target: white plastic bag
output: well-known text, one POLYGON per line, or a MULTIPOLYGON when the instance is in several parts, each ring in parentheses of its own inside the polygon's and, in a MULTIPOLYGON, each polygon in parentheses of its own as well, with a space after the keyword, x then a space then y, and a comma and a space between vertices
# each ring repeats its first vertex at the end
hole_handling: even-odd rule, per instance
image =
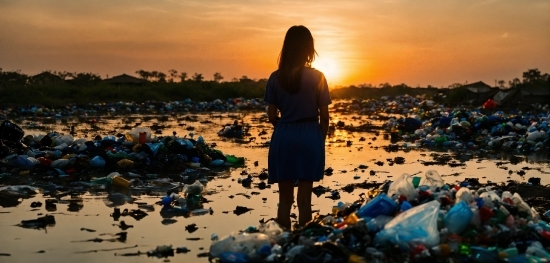
POLYGON ((219 256, 222 252, 237 252, 245 254, 253 258, 256 254, 258 249, 265 245, 270 246, 270 240, 268 236, 264 234, 260 233, 243 233, 238 235, 230 235, 218 241, 213 243, 210 247, 210 256, 215 257, 219 256))
POLYGON ((194 184, 189 185, 185 185, 184 189, 182 190, 184 191, 186 195, 194 195, 203 193, 204 187, 198 180, 193 183, 194 184))
POLYGON ((134 127, 129 133, 129 134, 132 138, 133 142, 135 142, 135 143, 139 142, 139 135, 141 132, 145 132, 146 134, 146 141, 151 141, 152 132, 150 128, 140 127, 134 127))
POLYGON ((283 233, 283 229, 282 228, 277 222, 273 221, 270 221, 266 223, 261 225, 258 230, 260 231, 258 232, 265 234, 269 237, 272 242, 278 243, 279 239, 283 233))
POLYGON ((429 170, 425 173, 425 177, 422 178, 422 180, 419 185, 424 185, 432 187, 435 189, 436 188, 444 186, 444 181, 436 170, 429 170))
POLYGON ((375 238, 375 244, 382 246, 387 243, 398 245, 403 249, 408 250, 411 241, 420 242, 429 247, 435 246, 439 244, 439 232, 437 226, 437 222, 440 204, 437 200, 434 200, 425 204, 414 207, 400 214, 385 225, 383 230, 378 233, 375 238))
POLYGON ((398 178, 393 182, 391 184, 388 190, 388 196, 391 197, 395 194, 402 195, 406 196, 408 200, 412 200, 416 198, 418 194, 413 185, 412 181, 413 177, 411 175, 404 173, 398 178))

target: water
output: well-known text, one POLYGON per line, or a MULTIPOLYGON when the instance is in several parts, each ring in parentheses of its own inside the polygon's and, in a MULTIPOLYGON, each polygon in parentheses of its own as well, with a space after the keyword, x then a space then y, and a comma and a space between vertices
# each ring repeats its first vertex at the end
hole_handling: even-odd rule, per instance
MULTIPOLYGON (((39 194, 34 198, 20 199, 18 205, 2 203, 0 210, 1 253, 7 253, 11 256, 0 256, 0 262, 141 262, 156 262, 166 260, 150 257, 144 254, 137 256, 119 256, 125 253, 147 252, 161 245, 171 245, 175 247, 186 247, 192 251, 169 257, 168 261, 207 262, 207 258, 197 258, 198 254, 209 251, 211 234, 215 233, 221 237, 249 226, 257 226, 260 220, 275 217, 277 204, 277 186, 262 190, 253 186, 260 180, 255 179, 251 188, 245 188, 237 182, 239 178, 247 178, 240 173, 260 173, 267 165, 268 148, 263 146, 269 139, 272 129, 261 113, 203 113, 199 114, 159 115, 128 115, 92 116, 56 119, 37 119, 29 118, 12 120, 25 129, 26 134, 43 134, 49 131, 68 133, 71 125, 75 126, 76 138, 84 137, 91 138, 98 134, 102 136, 127 132, 138 123, 142 127, 154 127, 158 136, 166 135, 189 136, 191 128, 195 138, 202 135, 208 144, 215 143, 223 153, 246 157, 246 167, 229 169, 227 178, 213 178, 205 187, 218 193, 204 196, 211 202, 203 204, 206 209, 211 208, 214 213, 188 217, 160 215, 161 206, 154 204, 160 201, 162 195, 133 195, 135 202, 117 206, 121 209, 139 209, 137 202, 149 205, 148 215, 140 220, 127 216, 115 220, 110 216, 115 205, 107 201, 107 192, 87 192, 79 196, 62 198, 55 212, 46 212, 45 207, 31 208, 31 203, 37 201, 44 203, 47 198, 39 194), (250 125, 250 134, 256 140, 242 140, 219 137, 216 133, 226 124, 231 124, 235 120, 241 120, 250 125), (56 224, 40 230, 16 227, 22 220, 34 219, 45 214, 55 215, 56 224), (122 231, 119 226, 121 221, 133 226, 127 229, 127 239, 123 242, 116 240, 115 234, 122 231), (254 209, 238 216, 232 212, 238 205, 254 209), (194 223, 199 228, 190 234, 185 227, 194 223), (197 242, 186 238, 200 238, 197 242), (91 232, 81 228, 96 230, 91 232)), ((383 149, 390 144, 381 131, 348 133, 337 129, 326 145, 326 167, 334 168, 334 174, 315 184, 337 190, 350 183, 392 180, 404 173, 423 175, 433 169, 439 172, 447 183, 459 182, 470 177, 479 178, 480 183, 513 180, 524 182, 531 177, 540 177, 542 185, 550 184, 550 166, 548 161, 538 156, 521 157, 519 163, 513 164, 508 162, 510 156, 503 153, 452 153, 442 149, 436 150, 387 151, 383 149), (463 162, 464 166, 424 166, 422 161, 432 161, 434 155, 450 154, 457 163, 463 162), (405 157, 404 164, 388 165, 387 159, 405 157), (531 168, 522 177, 516 173, 525 167, 531 168), (505 162, 500 167, 496 162, 505 162), (360 164, 368 167, 359 169, 360 164), (375 163, 384 162, 381 167, 375 163)), ((342 113, 333 113, 331 122, 343 121, 357 126, 369 121, 376 125, 382 124, 379 120, 342 113)), ((338 201, 327 198, 329 193, 313 197, 313 210, 326 215, 338 201)), ((366 190, 357 189, 350 193, 340 191, 342 201, 353 201, 366 190)), ((292 209, 297 214, 297 208, 292 209)))

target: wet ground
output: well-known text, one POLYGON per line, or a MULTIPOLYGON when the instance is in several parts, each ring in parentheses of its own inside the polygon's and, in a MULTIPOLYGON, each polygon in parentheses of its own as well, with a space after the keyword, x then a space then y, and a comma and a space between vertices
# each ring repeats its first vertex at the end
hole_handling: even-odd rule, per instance
MULTIPOLYGON (((45 206, 46 199, 52 199, 39 194, 32 198, 2 199, 0 211, 0 228, 1 234, 0 262, 121 262, 155 262, 164 261, 207 262, 207 258, 197 258, 208 251, 212 234, 223 236, 250 226, 257 226, 260 220, 265 220, 275 217, 277 204, 276 185, 261 190, 257 185, 262 181, 255 176, 250 187, 243 187, 239 180, 246 178, 248 174, 259 175, 267 165, 267 144, 272 130, 261 113, 223 113, 161 115, 87 116, 67 118, 35 119, 31 118, 11 120, 24 128, 26 134, 43 134, 49 131, 69 133, 71 125, 75 127, 75 138, 100 136, 127 132, 135 126, 149 127, 159 136, 168 136, 176 132, 177 136, 188 136, 191 131, 195 138, 200 135, 210 144, 214 143, 223 153, 246 157, 246 167, 234 167, 209 178, 205 188, 212 194, 202 196, 209 201, 203 205, 208 210, 206 214, 186 217, 175 214, 160 213, 162 206, 157 204, 163 196, 161 191, 145 194, 141 191, 119 191, 129 197, 117 204, 121 196, 113 195, 105 191, 84 191, 78 195, 74 194, 61 197, 54 210, 45 206), (217 133, 223 125, 231 124, 236 119, 248 125, 250 135, 242 139, 219 137, 217 133), (189 248, 189 252, 166 258, 150 257, 145 253, 163 245, 189 248), (25 228, 18 226, 24 220, 36 219, 47 214, 54 216, 55 222, 42 227, 25 228), (122 215, 118 218, 112 215, 115 207, 128 210, 139 209, 148 214, 141 216, 122 215), (243 213, 235 213, 236 206, 243 206, 254 209, 243 213), (34 202, 42 202, 42 207, 32 207, 34 202)), ((480 150, 464 152, 451 152, 444 148, 426 149, 413 149, 400 143, 394 144, 380 127, 383 120, 364 116, 333 113, 331 123, 340 121, 357 126, 369 124, 369 128, 354 132, 336 129, 326 145, 326 168, 332 168, 333 172, 316 185, 339 191, 340 200, 333 200, 329 191, 313 198, 313 209, 322 214, 330 213, 333 205, 339 201, 353 201, 368 190, 344 187, 349 184, 381 182, 395 178, 404 173, 423 174, 430 170, 436 170, 447 183, 461 182, 469 178, 476 178, 481 183, 514 181, 527 182, 530 177, 540 177, 542 186, 550 184, 550 161, 542 156, 533 155, 525 156, 480 150)))

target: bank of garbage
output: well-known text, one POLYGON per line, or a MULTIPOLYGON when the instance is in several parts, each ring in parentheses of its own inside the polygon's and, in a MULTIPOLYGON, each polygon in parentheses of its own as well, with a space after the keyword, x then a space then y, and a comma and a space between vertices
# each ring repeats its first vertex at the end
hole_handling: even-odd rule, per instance
POLYGON ((528 153, 546 150, 550 144, 548 132, 550 117, 544 114, 527 116, 505 114, 501 112, 497 112, 491 115, 485 115, 475 111, 456 110, 449 112, 425 112, 421 115, 413 114, 405 118, 387 120, 385 125, 394 137, 404 139, 411 142, 408 146, 416 147, 427 146, 443 146, 457 148, 482 148, 487 150, 496 149, 512 152, 528 153))
MULTIPOLYGON (((341 120, 332 128, 353 131, 386 131, 395 142, 401 141, 404 148, 444 146, 459 149, 467 149, 502 150, 521 153, 542 152, 550 152, 550 141, 548 133, 550 117, 548 105, 524 112, 513 110, 501 111, 496 107, 451 107, 420 96, 399 95, 401 96, 384 96, 379 99, 336 101, 331 108, 332 112, 347 114, 356 114, 367 117, 368 122, 359 126, 354 126, 341 120), (374 123, 382 120, 382 124, 374 123)), ((209 111, 228 112, 243 110, 254 110, 265 111, 266 103, 260 98, 253 99, 233 98, 232 99, 207 101, 200 102, 187 99, 180 101, 161 102, 149 101, 142 103, 129 102, 101 103, 81 105, 70 105, 60 108, 33 105, 24 107, 0 109, 0 117, 4 116, 8 117, 31 116, 38 118, 63 118, 71 116, 85 117, 100 114, 125 114, 140 113, 173 114, 193 112, 205 112, 209 111)), ((228 125, 219 131, 220 135, 230 137, 241 137, 248 132, 241 124, 228 125)))
POLYGON ((283 230, 274 220, 220 238, 216 233, 212 235, 213 242, 210 248, 210 257, 221 262, 429 262, 550 262, 550 225, 541 216, 548 220, 550 212, 534 211, 518 193, 489 186, 473 187, 466 182, 456 185, 446 184, 436 170, 430 170, 420 178, 404 174, 389 185, 372 191, 367 200, 363 198, 351 203, 340 202, 333 207, 331 214, 316 216, 314 220, 305 226, 291 231, 283 230))
MULTIPOLYGON (((520 153, 525 153, 549 151, 550 145, 549 129, 550 116, 548 108, 529 112, 523 112, 515 110, 503 111, 494 109, 466 108, 451 108, 431 101, 405 95, 392 97, 385 96, 378 100, 357 100, 336 103, 333 107, 336 112, 353 113, 375 116, 374 120, 384 120, 382 127, 376 127, 370 123, 365 124, 364 130, 379 129, 388 132, 394 142, 402 141, 403 148, 442 146, 459 149, 468 149, 501 150, 520 153)), ((337 129, 359 130, 363 127, 353 127, 343 122, 336 126, 337 129)))
POLYGON ((61 118, 71 116, 82 116, 111 113, 114 114, 137 113, 142 114, 159 113, 163 114, 193 112, 218 111, 229 111, 244 110, 263 109, 266 105, 262 98, 247 99, 239 97, 237 98, 230 98, 225 100, 217 99, 210 101, 195 101, 190 99, 186 99, 179 101, 170 101, 166 102, 160 101, 146 101, 141 103, 135 102, 117 102, 99 103, 77 104, 69 104, 62 107, 53 107, 45 105, 33 105, 17 107, 0 108, 0 115, 11 116, 33 116, 61 118))
POLYGON ((207 168, 236 166, 244 164, 244 158, 226 154, 208 144, 202 136, 195 137, 191 132, 189 137, 166 136, 156 137, 150 128, 136 127, 124 134, 97 136, 93 138, 75 138, 71 135, 52 132, 36 136, 32 135, 25 135, 18 125, 6 120, 0 128, 0 178, 9 175, 24 175, 35 174, 47 177, 46 179, 57 179, 88 174, 112 173, 108 176, 94 179, 91 183, 100 184, 111 183, 116 186, 129 187, 128 179, 146 174, 153 176, 160 173, 179 173, 207 168), (119 175, 123 173, 127 174, 126 179, 119 175))

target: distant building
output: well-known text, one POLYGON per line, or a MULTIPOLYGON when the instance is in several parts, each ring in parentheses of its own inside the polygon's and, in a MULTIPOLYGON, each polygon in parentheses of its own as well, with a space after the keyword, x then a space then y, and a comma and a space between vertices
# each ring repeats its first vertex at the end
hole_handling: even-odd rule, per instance
POLYGON ((465 94, 464 101, 470 104, 481 104, 499 92, 499 88, 494 88, 481 81, 476 82, 462 86, 460 89, 464 89, 466 90, 465 94))
POLYGON ((506 90, 502 90, 494 96, 494 99, 500 107, 507 108, 529 108, 538 104, 544 105, 550 103, 550 87, 533 86, 529 87, 514 88, 506 90))
POLYGON ((122 74, 122 75, 115 76, 111 78, 105 79, 104 82, 115 85, 141 85, 145 83, 145 80, 131 76, 126 74, 122 74))
POLYGON ((525 87, 520 89, 521 102, 523 103, 534 104, 539 103, 544 104, 548 104, 550 101, 550 87, 525 87))

